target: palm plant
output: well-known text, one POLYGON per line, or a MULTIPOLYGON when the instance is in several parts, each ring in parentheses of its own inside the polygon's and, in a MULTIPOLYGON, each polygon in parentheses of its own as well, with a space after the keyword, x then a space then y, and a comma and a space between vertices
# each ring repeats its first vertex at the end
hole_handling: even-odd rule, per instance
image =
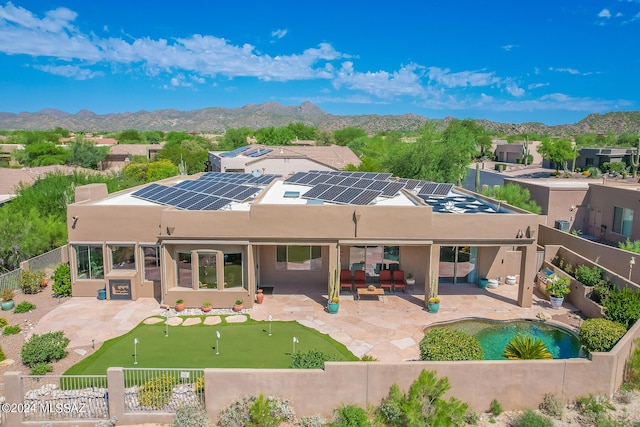
POLYGON ((513 337, 505 347, 503 353, 504 357, 510 360, 521 360, 544 359, 553 359, 553 357, 542 340, 531 335, 518 334, 513 337))

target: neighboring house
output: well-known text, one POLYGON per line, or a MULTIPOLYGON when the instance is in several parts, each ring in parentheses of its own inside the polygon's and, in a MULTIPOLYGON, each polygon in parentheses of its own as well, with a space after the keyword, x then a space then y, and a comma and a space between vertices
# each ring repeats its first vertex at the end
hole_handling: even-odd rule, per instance
POLYGON ((143 156, 150 160, 152 160, 155 155, 165 144, 165 142, 157 144, 119 144, 111 146, 109 152, 102 165, 102 170, 116 170, 121 169, 128 164, 132 156, 143 156))
MULTIPOLYGON (((82 139, 86 141, 90 141, 95 142, 96 145, 118 145, 118 140, 111 138, 98 137, 84 136, 82 139)), ((59 142, 62 144, 65 144, 69 142, 75 142, 77 137, 69 137, 67 138, 60 138, 59 142)))
POLYGON ((589 179, 529 179, 505 178, 505 183, 514 182, 530 191, 532 199, 542 207, 542 213, 548 217, 548 225, 565 230, 579 230, 586 235, 605 242, 616 244, 627 239, 634 240, 640 240, 640 214, 635 214, 635 210, 640 212, 640 184, 633 182, 602 179, 593 180, 589 179))
POLYGON ((60 172, 67 174, 71 174, 77 171, 96 173, 97 172, 93 170, 61 165, 53 165, 51 166, 44 166, 38 167, 17 169, 7 168, 0 168, 0 204, 5 203, 16 196, 16 192, 20 184, 30 186, 38 179, 44 177, 47 173, 60 172))
POLYGON ((538 165, 542 164, 543 160, 542 156, 537 149, 540 145, 542 141, 531 141, 527 142, 523 141, 514 141, 513 143, 509 143, 505 140, 495 140, 493 143, 493 147, 497 162, 508 163, 517 163, 519 159, 523 158, 525 147, 528 147, 529 152, 533 157, 533 161, 529 164, 534 164, 538 165))
POLYGON ((213 172, 247 172, 260 171, 266 174, 276 174, 285 175, 299 171, 320 170, 328 171, 335 170, 341 170, 350 164, 358 166, 361 162, 357 155, 347 147, 338 145, 324 146, 299 145, 291 146, 268 146, 256 144, 246 146, 227 152, 209 152, 209 160, 211 165, 209 170, 213 172))
POLYGON ((68 225, 73 296, 92 296, 106 287, 108 299, 136 299, 140 297, 155 297, 171 307, 181 298, 191 307, 199 307, 203 300, 211 301, 214 307, 229 308, 238 300, 251 307, 258 287, 290 286, 314 298, 323 298, 341 270, 364 270, 368 283, 378 283, 380 271, 397 269, 414 275, 418 289, 428 298, 432 280, 439 280, 441 291, 455 292, 456 283, 478 283, 480 278, 503 278, 509 275, 520 275, 520 289, 516 303, 525 307, 531 306, 537 254, 535 234, 540 220, 538 216, 471 193, 452 185, 393 178, 389 173, 319 172, 298 172, 287 177, 264 174, 238 173, 205 173, 190 178, 176 177, 110 195, 101 183, 76 188, 76 202, 68 206, 68 225))
POLYGON ((607 162, 625 162, 628 166, 630 163, 630 158, 632 154, 636 153, 637 149, 635 148, 581 148, 577 157, 575 167, 583 169, 590 167, 598 167, 607 162))

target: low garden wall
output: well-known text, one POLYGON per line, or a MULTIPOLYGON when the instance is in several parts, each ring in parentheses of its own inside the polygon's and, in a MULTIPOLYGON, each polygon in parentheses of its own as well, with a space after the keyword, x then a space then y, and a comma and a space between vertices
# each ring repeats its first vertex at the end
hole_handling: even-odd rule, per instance
MULTIPOLYGON (((378 405, 394 382, 406 391, 422 370, 436 371, 439 377, 447 377, 452 387, 448 394, 466 402, 476 411, 486 411, 492 400, 497 399, 507 411, 537 407, 546 393, 553 393, 568 402, 579 396, 591 393, 611 396, 623 382, 625 365, 633 349, 634 339, 640 337, 640 323, 636 323, 609 353, 593 353, 589 359, 512 361, 416 362, 391 363, 373 362, 328 362, 323 370, 263 369, 204 369, 206 410, 213 419, 232 402, 247 394, 260 393, 275 395, 290 400, 298 416, 320 414, 329 419, 333 409, 345 404, 355 404, 361 406, 378 405)), ((118 424, 169 423, 174 415, 166 412, 130 412, 125 409, 125 377, 123 368, 109 368, 107 373, 109 417, 117 416, 118 424)), ((7 403, 22 404, 29 390, 25 389, 20 372, 9 372, 4 375, 7 403)), ((9 426, 30 426, 21 413, 8 413, 6 421, 9 426)), ((73 425, 96 425, 88 420, 84 423, 80 420, 73 425)), ((78 399, 83 399, 82 392, 78 392, 78 399)))

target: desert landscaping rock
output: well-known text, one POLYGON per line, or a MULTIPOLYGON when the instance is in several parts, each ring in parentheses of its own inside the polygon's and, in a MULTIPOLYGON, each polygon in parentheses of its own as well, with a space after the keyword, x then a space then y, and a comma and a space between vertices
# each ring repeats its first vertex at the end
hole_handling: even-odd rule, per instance
POLYGON ((201 318, 197 317, 192 317, 185 319, 181 326, 189 326, 196 325, 202 323, 202 322, 201 318))
POLYGON ((182 324, 183 323, 183 319, 180 317, 171 317, 166 323, 170 326, 178 326, 182 324))
POLYGON ((157 324, 165 321, 165 319, 157 317, 151 317, 144 320, 143 323, 149 325, 157 324))
POLYGON ((219 316, 210 316, 206 317, 203 323, 205 325, 216 325, 221 323, 221 317, 219 316))
POLYGON ((247 318, 245 315, 233 315, 226 317, 225 321, 228 323, 241 323, 246 322, 247 318))

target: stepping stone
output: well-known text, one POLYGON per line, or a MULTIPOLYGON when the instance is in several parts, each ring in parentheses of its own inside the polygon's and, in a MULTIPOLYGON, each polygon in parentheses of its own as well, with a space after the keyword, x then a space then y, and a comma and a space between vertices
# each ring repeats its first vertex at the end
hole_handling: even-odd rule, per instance
POLYGON ((163 322, 165 321, 165 319, 157 317, 152 317, 145 319, 143 322, 144 324, 151 325, 163 322))
POLYGON ((15 361, 11 359, 6 359, 2 361, 0 361, 0 367, 3 367, 11 365, 15 363, 15 361))
POLYGON ((411 338, 402 338, 404 339, 396 340, 392 340, 391 343, 397 347, 401 349, 405 349, 410 347, 416 345, 416 342, 411 338))
POLYGON ((203 324, 206 325, 216 325, 221 323, 221 319, 220 316, 207 316, 204 321, 203 324))
POLYGON ((170 326, 178 326, 182 324, 183 320, 182 318, 178 317, 171 317, 166 323, 170 326))
POLYGON ((241 323, 246 322, 247 318, 245 315, 233 315, 226 317, 226 319, 225 319, 227 323, 241 323))
POLYGON ((75 349, 74 352, 82 356, 86 355, 87 353, 87 351, 83 349, 75 349))
POLYGON ((201 319, 198 317, 193 317, 191 318, 187 318, 182 324, 182 326, 189 326, 199 324, 201 323, 201 319))

